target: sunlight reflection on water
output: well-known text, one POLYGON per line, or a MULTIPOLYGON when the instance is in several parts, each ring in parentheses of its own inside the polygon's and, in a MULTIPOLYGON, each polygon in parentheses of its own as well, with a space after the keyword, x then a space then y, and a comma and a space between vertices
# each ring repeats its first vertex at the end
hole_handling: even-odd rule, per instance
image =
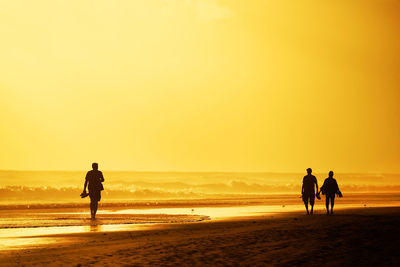
POLYGON ((104 211, 104 213, 115 214, 167 214, 176 215, 181 214, 204 215, 208 216, 212 219, 224 219, 232 217, 239 217, 257 215, 263 213, 275 213, 284 211, 294 211, 298 210, 302 207, 298 205, 292 205, 284 207, 275 205, 273 206, 260 205, 256 206, 247 206, 225 207, 200 207, 191 209, 189 208, 170 208, 148 209, 143 210, 137 209, 131 209, 112 211, 104 211))
MULTIPOLYGON (((27 247, 33 247, 44 244, 51 244, 58 241, 62 238, 56 235, 76 233, 99 232, 124 231, 133 231, 149 229, 153 229, 163 224, 158 223, 152 224, 109 224, 103 225, 95 223, 101 221, 94 221, 90 225, 80 226, 35 227, 0 229, 0 239, 1 241, 0 250, 11 249, 19 249, 27 247)), ((102 214, 118 215, 123 214, 136 215, 140 214, 155 215, 165 214, 166 215, 206 215, 213 219, 223 219, 231 217, 249 216, 264 213, 273 213, 282 211, 282 206, 240 206, 236 207, 204 207, 192 209, 188 208, 170 208, 148 209, 131 209, 109 210, 99 211, 98 216, 101 219, 102 214)), ((87 212, 66 212, 64 213, 51 213, 54 214, 87 214, 87 212)), ((288 211, 298 210, 301 206, 293 206, 284 208, 288 211)), ((65 237, 62 242, 66 242, 65 237)))
POLYGON ((88 226, 78 226, 56 227, 44 227, 26 228, 22 228, 0 229, 0 250, 17 249, 22 249, 26 247, 34 247, 45 244, 53 244, 61 241, 66 243, 69 239, 59 235, 77 233, 98 232, 130 231, 150 229, 153 225, 147 224, 126 224, 104 225, 93 224, 88 226))

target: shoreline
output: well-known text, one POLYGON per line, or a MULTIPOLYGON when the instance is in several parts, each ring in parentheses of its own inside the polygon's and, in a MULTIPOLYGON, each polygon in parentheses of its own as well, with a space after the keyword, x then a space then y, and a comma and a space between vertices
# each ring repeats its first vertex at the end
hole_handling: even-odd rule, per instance
POLYGON ((213 265, 222 266, 241 262, 247 265, 280 265, 284 266, 310 264, 314 266, 321 264, 331 266, 339 264, 360 266, 387 265, 400 265, 400 257, 396 251, 400 244, 400 207, 383 207, 379 208, 337 209, 335 214, 328 216, 322 213, 307 215, 300 211, 280 214, 271 214, 187 223, 156 224, 133 231, 103 231, 39 236, 45 240, 58 239, 58 241, 18 250, 0 250, 0 266, 15 266, 24 265, 37 266, 47 264, 61 266, 119 265, 124 262, 127 266, 138 265, 213 265))
MULTIPOLYGON (((282 205, 268 205, 249 203, 237 205, 230 205, 224 204, 191 206, 187 204, 176 206, 138 207, 116 206, 106 207, 98 212, 96 220, 91 220, 87 207, 83 208, 56 208, 44 209, 45 208, 34 209, 0 210, 0 239, 2 236, 1 232, 10 229, 32 229, 64 227, 88 226, 99 225, 97 226, 112 225, 137 225, 199 222, 207 220, 217 221, 256 216, 280 215, 284 216, 292 214, 305 214, 305 210, 304 205, 300 204, 282 205)), ((400 207, 400 205, 392 203, 382 205, 382 204, 365 205, 359 204, 340 204, 335 207, 335 211, 358 210, 377 208, 393 208, 400 207)), ((314 206, 314 215, 326 214, 325 206, 322 202, 314 206)))
MULTIPOLYGON (((244 217, 255 216, 277 215, 280 214, 284 216, 293 213, 305 213, 304 204, 274 205, 264 205, 262 201, 257 202, 237 203, 210 203, 196 206, 186 202, 182 205, 169 205, 140 207, 120 206, 103 207, 98 213, 96 220, 92 221, 89 215, 88 208, 79 208, 75 207, 71 208, 49 208, 4 210, 0 210, 0 238, 2 237, 2 233, 8 229, 37 229, 49 227, 66 227, 100 225, 123 225, 183 223, 188 222, 195 222, 207 220, 227 220, 244 217)), ((369 208, 381 208, 400 207, 399 203, 390 203, 382 204, 363 205, 359 203, 339 203, 335 208, 336 211, 364 209, 369 208)), ((325 207, 322 200, 314 208, 314 214, 325 214, 325 207)))

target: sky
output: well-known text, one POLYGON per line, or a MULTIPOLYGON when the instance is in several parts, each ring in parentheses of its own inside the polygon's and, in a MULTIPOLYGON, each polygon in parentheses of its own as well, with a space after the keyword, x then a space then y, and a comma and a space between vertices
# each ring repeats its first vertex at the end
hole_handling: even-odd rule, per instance
POLYGON ((88 170, 93 161, 99 162, 101 169, 114 170, 167 171, 237 171, 260 172, 303 172, 308 166, 320 172, 400 173, 400 2, 393 0, 304 0, 249 0, 152 0, 80 1, 60 0, 0 0, 0 170, 88 170))

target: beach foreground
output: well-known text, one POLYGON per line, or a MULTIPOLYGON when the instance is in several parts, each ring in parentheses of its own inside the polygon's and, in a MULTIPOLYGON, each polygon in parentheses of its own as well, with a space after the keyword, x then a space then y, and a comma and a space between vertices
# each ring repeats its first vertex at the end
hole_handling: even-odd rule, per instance
POLYGON ((43 265, 54 266, 144 266, 148 265, 159 266, 216 266, 253 265, 257 266, 274 265, 290 266, 294 265, 331 266, 400 266, 400 256, 398 249, 400 242, 400 208, 369 208, 340 210, 332 216, 317 214, 310 216, 297 212, 280 215, 273 215, 246 217, 225 220, 175 224, 167 224, 147 229, 132 231, 78 233, 62 235, 66 242, 46 244, 30 249, 2 251, 0 255, 0 264, 6 266, 39 266, 43 265))

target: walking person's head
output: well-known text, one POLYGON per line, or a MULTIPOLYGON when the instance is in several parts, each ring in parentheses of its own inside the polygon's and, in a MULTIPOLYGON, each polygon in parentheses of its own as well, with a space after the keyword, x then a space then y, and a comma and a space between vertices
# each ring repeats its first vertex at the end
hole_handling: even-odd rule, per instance
POLYGON ((307 168, 307 173, 310 175, 312 173, 312 169, 311 168, 307 168))
POLYGON ((92 166, 93 170, 98 170, 98 163, 92 163, 92 166))
POLYGON ((333 171, 330 171, 329 173, 329 177, 332 178, 334 174, 333 171))

